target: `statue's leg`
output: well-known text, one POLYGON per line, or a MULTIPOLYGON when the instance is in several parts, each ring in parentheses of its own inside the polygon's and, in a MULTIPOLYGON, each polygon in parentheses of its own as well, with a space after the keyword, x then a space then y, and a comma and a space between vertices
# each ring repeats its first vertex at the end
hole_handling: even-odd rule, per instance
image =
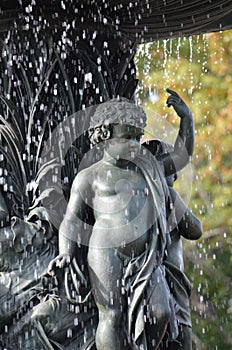
POLYGON ((10 327, 8 343, 9 343, 9 349, 18 349, 19 343, 22 344, 20 348, 25 350, 40 349, 48 350, 49 349, 53 349, 52 340, 60 342, 67 340, 67 329, 73 327, 75 315, 67 312, 67 305, 62 305, 58 298, 52 299, 42 302, 34 307, 33 309, 28 311, 23 317, 10 327), (24 337, 26 333, 28 337, 24 337))
MULTIPOLYGON (((92 342, 93 336, 97 321, 97 315, 93 314, 92 310, 88 310, 87 305, 85 304, 72 307, 68 304, 66 299, 61 299, 58 297, 53 295, 47 296, 47 298, 27 312, 21 319, 17 320, 14 325, 11 325, 7 335, 7 339, 3 338, 4 344, 10 350, 14 350, 19 348, 19 342, 21 345, 20 349, 27 350, 35 350, 80 349, 87 349, 86 344, 92 342)), ((0 337, 0 350, 1 348, 1 335, 0 337)))
POLYGON ((170 300, 170 296, 168 287, 161 269, 158 267, 154 273, 150 282, 151 286, 152 292, 147 305, 147 311, 146 315, 147 319, 146 326, 146 332, 147 338, 148 348, 153 350, 158 349, 161 342, 165 334, 171 315, 170 300))
MULTIPOLYGON (((177 341, 179 341, 181 345, 178 346, 173 349, 176 350, 192 350, 192 328, 186 325, 181 325, 183 324, 179 325, 179 335, 177 339, 177 341)), ((172 350, 172 348, 170 348, 170 350, 172 350)), ((169 350, 169 347, 168 349, 169 350)))
POLYGON ((124 349, 125 345, 125 327, 123 323, 123 313, 125 309, 125 298, 122 292, 121 284, 123 269, 123 264, 121 260, 118 256, 116 248, 91 248, 90 246, 88 254, 88 259, 90 279, 92 289, 95 301, 97 305, 99 314, 99 322, 96 334, 96 346, 98 350, 113 350, 124 349))
POLYGON ((192 328, 188 326, 182 326, 183 336, 182 350, 192 350, 192 328))

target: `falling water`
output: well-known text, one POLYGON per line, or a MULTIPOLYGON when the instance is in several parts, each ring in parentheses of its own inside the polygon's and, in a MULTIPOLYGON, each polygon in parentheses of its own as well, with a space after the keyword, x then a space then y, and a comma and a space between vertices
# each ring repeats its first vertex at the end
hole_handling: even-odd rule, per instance
MULTIPOLYGON (((231 51, 232 33, 223 33, 200 35, 157 42, 144 50, 146 60, 146 74, 149 74, 149 88, 146 83, 146 78, 139 69, 138 75, 143 78, 138 93, 142 103, 146 95, 143 91, 149 91, 150 100, 146 105, 153 117, 149 119, 149 126, 156 121, 153 115, 159 114, 159 124, 169 122, 171 127, 165 127, 169 132, 176 127, 176 121, 166 108, 165 103, 166 96, 164 91, 165 87, 169 86, 178 92, 189 103, 195 115, 196 133, 195 150, 193 160, 194 173, 192 178, 185 180, 187 186, 183 186, 184 182, 180 174, 175 187, 185 199, 185 193, 189 191, 189 180, 192 181, 192 192, 187 203, 202 221, 205 233, 199 243, 195 242, 184 242, 184 249, 186 272, 193 284, 192 303, 193 339, 194 349, 230 349, 231 343, 228 337, 230 327, 231 311, 231 275, 225 266, 231 263, 231 248, 225 230, 232 231, 223 219, 224 215, 230 221, 228 196, 230 191, 227 186, 232 183, 227 159, 232 140, 227 125, 231 123, 231 116, 229 109, 232 104, 229 83, 231 79, 230 57, 231 51), (156 93, 156 98, 151 98, 151 85, 156 93), (226 163, 222 162, 224 157, 226 163)), ((143 58, 142 52, 139 51, 138 64, 143 58)), ((154 132, 153 136, 164 134, 158 134, 154 132)))
MULTIPOLYGON (((0 282, 9 287, 11 274, 14 268, 19 277, 15 280, 16 300, 20 287, 24 292, 33 274, 33 282, 38 283, 39 297, 30 294, 27 305, 22 305, 22 300, 17 300, 17 310, 0 331, 0 348, 2 338, 15 337, 10 325, 19 322, 22 331, 13 347, 24 350, 23 345, 34 331, 21 324, 28 308, 39 305, 39 300, 51 301, 52 311, 58 303, 58 298, 52 299, 40 292, 52 288, 54 295, 57 291, 57 281, 48 279, 46 273, 47 265, 57 252, 57 211, 63 217, 72 182, 81 165, 85 168, 91 156, 91 151, 85 141, 88 127, 88 109, 94 101, 98 104, 118 94, 135 72, 134 65, 125 58, 131 43, 124 39, 124 32, 99 44, 97 30, 93 31, 91 37, 85 28, 76 35, 75 29, 86 21, 82 14, 78 23, 75 18, 69 22, 70 9, 66 0, 58 3, 58 8, 69 16, 56 26, 54 32, 45 38, 41 32, 51 29, 48 19, 32 14, 37 1, 32 1, 25 8, 25 19, 22 32, 15 21, 1 38, 1 51, 0 94, 1 98, 0 113, 1 122, 0 181, 1 190, 0 207, 1 232, 0 241, 0 282), (72 123, 57 131, 53 146, 48 142, 52 133, 60 123, 68 120, 73 115, 72 123), (112 59, 114 46, 119 44, 122 63, 112 59), (48 213, 43 213, 40 204, 44 199, 45 207, 51 209, 48 213), (54 159, 46 158, 48 153, 40 151, 51 149, 54 159), (109 73, 114 67, 117 74, 112 78, 109 73), (78 124, 82 126, 76 135, 73 131, 78 124), (61 163, 57 165, 56 158, 63 155, 61 163), (112 81, 122 74, 121 81, 112 81), (77 46, 80 41, 84 47, 77 46), (13 224, 9 223, 11 215, 13 224), (71 150, 67 151, 67 143, 71 150), (62 184, 58 181, 62 177, 62 184)), ((176 90, 191 108, 195 115, 196 141, 192 165, 179 174, 175 187, 185 202, 203 223, 204 235, 198 242, 184 242, 185 268, 193 287, 191 299, 194 350, 229 350, 231 346, 231 320, 232 310, 231 287, 231 207, 232 189, 231 166, 232 96, 231 82, 232 31, 160 40, 139 46, 135 60, 139 82, 136 94, 137 102, 145 107, 148 117, 148 124, 145 136, 150 139, 159 138, 173 144, 178 130, 179 120, 174 112, 166 106, 166 87, 176 90)), ((70 307, 73 317, 71 324, 65 325, 63 339, 69 341, 75 334, 76 327, 82 331, 85 342, 95 335, 91 327, 97 321, 90 302, 81 304, 82 296, 79 292, 80 284, 72 270, 72 290, 69 296, 74 302, 70 307)), ((3 288, 1 304, 7 310, 11 305, 3 288)), ((109 20, 108 16, 102 16, 102 22, 105 27, 109 20)), ((55 24, 59 16, 56 11, 52 15, 55 24)), ((73 5, 71 9, 77 16, 79 9, 73 5)), ((84 275, 86 267, 82 264, 79 272, 84 275)), ((86 282, 83 277, 84 297, 88 296, 84 286, 86 282)), ((142 19, 142 13, 137 15, 136 22, 142 19)), ((66 276, 65 289, 71 278, 66 276)), ((112 176, 110 171, 106 174, 109 181, 112 176)), ((122 20, 117 17, 116 28, 122 20)), ((88 224, 83 227, 88 233, 88 224)), ((104 9, 109 5, 103 1, 104 9)), ((128 8, 134 8, 131 1, 128 8)), ((120 3, 114 10, 120 10, 120 3)), ((82 242, 78 235, 77 243, 82 242)), ((164 26, 166 21, 163 15, 164 26)))

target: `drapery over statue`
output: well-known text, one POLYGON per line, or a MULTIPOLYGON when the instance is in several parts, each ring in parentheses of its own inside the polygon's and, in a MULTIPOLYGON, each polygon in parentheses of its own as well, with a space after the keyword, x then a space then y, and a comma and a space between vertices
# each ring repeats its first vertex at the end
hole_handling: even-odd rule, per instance
POLYGON ((22 333, 29 327, 35 330, 23 341, 24 349, 69 349, 69 348, 106 350, 111 349, 191 349, 191 325, 189 301, 191 286, 183 271, 183 260, 180 236, 190 239, 197 239, 202 235, 201 223, 186 207, 182 200, 172 187, 176 173, 188 163, 193 153, 194 141, 194 125, 192 113, 176 92, 168 89, 169 96, 167 102, 168 107, 173 106, 181 120, 179 131, 174 147, 156 140, 140 144, 146 122, 146 116, 143 110, 125 98, 114 99, 101 104, 97 108, 91 119, 89 131, 90 143, 104 153, 101 160, 78 173, 73 183, 66 213, 59 229, 59 255, 49 263, 47 277, 55 275, 58 280, 58 287, 53 288, 52 283, 39 303, 32 308, 21 328, 22 333))

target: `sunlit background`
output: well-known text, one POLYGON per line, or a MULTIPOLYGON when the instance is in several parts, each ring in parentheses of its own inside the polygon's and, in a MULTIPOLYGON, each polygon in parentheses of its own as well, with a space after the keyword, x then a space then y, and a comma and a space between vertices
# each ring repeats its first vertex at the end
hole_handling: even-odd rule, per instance
MULTIPOLYGON (((61 167, 52 152, 52 159, 43 159, 43 151, 55 128, 77 112, 118 94, 129 97, 133 95, 135 84, 132 42, 111 33, 113 26, 137 40, 137 34, 142 35, 141 41, 152 37, 153 43, 139 46, 135 60, 139 82, 136 99, 145 108, 149 119, 145 137, 160 139, 174 143, 179 125, 179 119, 171 108, 166 107, 167 87, 177 91, 190 107, 195 117, 196 142, 192 164, 179 174, 175 187, 188 206, 203 223, 204 236, 197 242, 184 241, 185 270, 193 286, 191 300, 193 331, 193 350, 232 350, 232 291, 231 244, 232 222, 232 172, 231 168, 232 134, 232 31, 228 31, 156 41, 158 33, 161 37, 188 32, 231 27, 231 0, 217 1, 179 1, 179 8, 175 8, 175 1, 122 1, 36 0, 27 1, 15 0, 0 0, 1 35, 0 114, 0 179, 1 197, 0 223, 2 235, 0 263, 3 276, 8 276, 9 271, 16 276, 11 284, 3 280, 3 298, 7 298, 7 311, 9 295, 14 303, 7 322, 1 320, 0 341, 13 341, 17 344, 13 349, 18 348, 18 338, 27 340, 34 331, 33 327, 26 333, 17 326, 21 321, 26 328, 28 319, 23 317, 34 306, 32 302, 31 285, 37 302, 37 288, 44 288, 43 279, 38 279, 47 269, 48 264, 57 254, 57 231, 50 228, 51 221, 58 228, 69 196, 72 182, 82 159, 90 151, 85 133, 89 126, 87 117, 80 120, 78 132, 82 133, 62 160, 61 187, 57 177, 57 169, 61 167), (18 229, 19 247, 17 251, 13 227, 18 229), (185 7, 194 9, 193 15, 187 11, 188 17, 182 18, 185 7), (97 30, 91 31, 94 22, 104 33, 97 36, 97 30), (119 5, 111 8, 110 13, 107 7, 108 2, 119 5), (92 4, 93 8, 82 6, 82 3, 92 4), (17 313, 13 323, 11 312, 17 313), (52 214, 47 215, 47 208, 52 209, 52 214), (107 23, 109 13, 113 20, 107 23), (65 207, 59 203, 65 198, 65 207), (15 227, 14 216, 19 219, 15 227), (43 238, 37 240, 38 231, 43 238), (178 13, 183 20, 179 24, 178 13), (90 25, 90 33, 84 29, 90 25), (19 311, 15 299, 20 303, 19 311), (226 17, 221 18, 223 12, 226 17)), ((66 144, 77 137, 73 125, 65 130, 52 146, 60 153, 66 139, 66 144)), ((69 327, 67 332, 64 325, 65 336, 57 329, 64 348, 72 336, 69 327)), ((80 321, 75 331, 78 336, 84 332, 80 321)), ((87 324, 84 330, 94 330, 93 324, 87 324)), ((66 320, 61 314, 60 321, 66 320)))
POLYGON ((228 350, 232 348, 232 284, 231 251, 232 215, 232 172, 231 168, 232 142, 232 31, 220 32, 155 42, 150 44, 142 45, 138 48, 136 60, 138 78, 140 82, 137 92, 137 99, 145 108, 149 116, 147 138, 165 138, 167 142, 172 140, 172 135, 156 134, 156 128, 155 124, 168 125, 169 134, 180 125, 178 118, 172 110, 166 107, 167 94, 166 87, 176 90, 190 107, 195 117, 195 149, 191 167, 192 172, 188 187, 186 189, 186 179, 180 174, 175 186, 193 212, 203 223, 204 235, 199 241, 195 242, 184 241, 185 270, 193 285, 192 298, 191 296, 194 349, 203 350, 228 350))

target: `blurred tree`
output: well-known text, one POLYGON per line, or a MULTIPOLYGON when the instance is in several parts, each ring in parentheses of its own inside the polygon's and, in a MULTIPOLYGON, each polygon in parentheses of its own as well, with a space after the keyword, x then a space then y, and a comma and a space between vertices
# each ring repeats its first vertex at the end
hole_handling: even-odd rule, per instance
POLYGON ((213 33, 191 37, 160 41, 140 46, 137 53, 136 62, 140 82, 137 94, 139 102, 143 104, 148 112, 148 130, 154 130, 147 133, 147 138, 165 138, 169 140, 166 134, 170 132, 177 127, 178 123, 173 111, 168 109, 165 103, 167 96, 165 89, 169 87, 177 91, 191 108, 195 116, 196 134, 195 151, 193 161, 193 174, 184 178, 182 173, 176 183, 176 188, 196 215, 203 221, 204 235, 198 242, 184 242, 185 270, 193 285, 192 301, 193 349, 203 350, 207 349, 230 350, 232 345, 232 299, 231 295, 232 277, 231 261, 232 207, 232 177, 231 162, 232 140, 232 31, 227 31, 220 33, 213 33), (164 132, 160 134, 159 130, 154 126, 156 120, 163 125, 164 132), (192 181, 192 192, 190 197, 190 185, 192 181), (187 180, 187 186, 183 185, 187 180))

